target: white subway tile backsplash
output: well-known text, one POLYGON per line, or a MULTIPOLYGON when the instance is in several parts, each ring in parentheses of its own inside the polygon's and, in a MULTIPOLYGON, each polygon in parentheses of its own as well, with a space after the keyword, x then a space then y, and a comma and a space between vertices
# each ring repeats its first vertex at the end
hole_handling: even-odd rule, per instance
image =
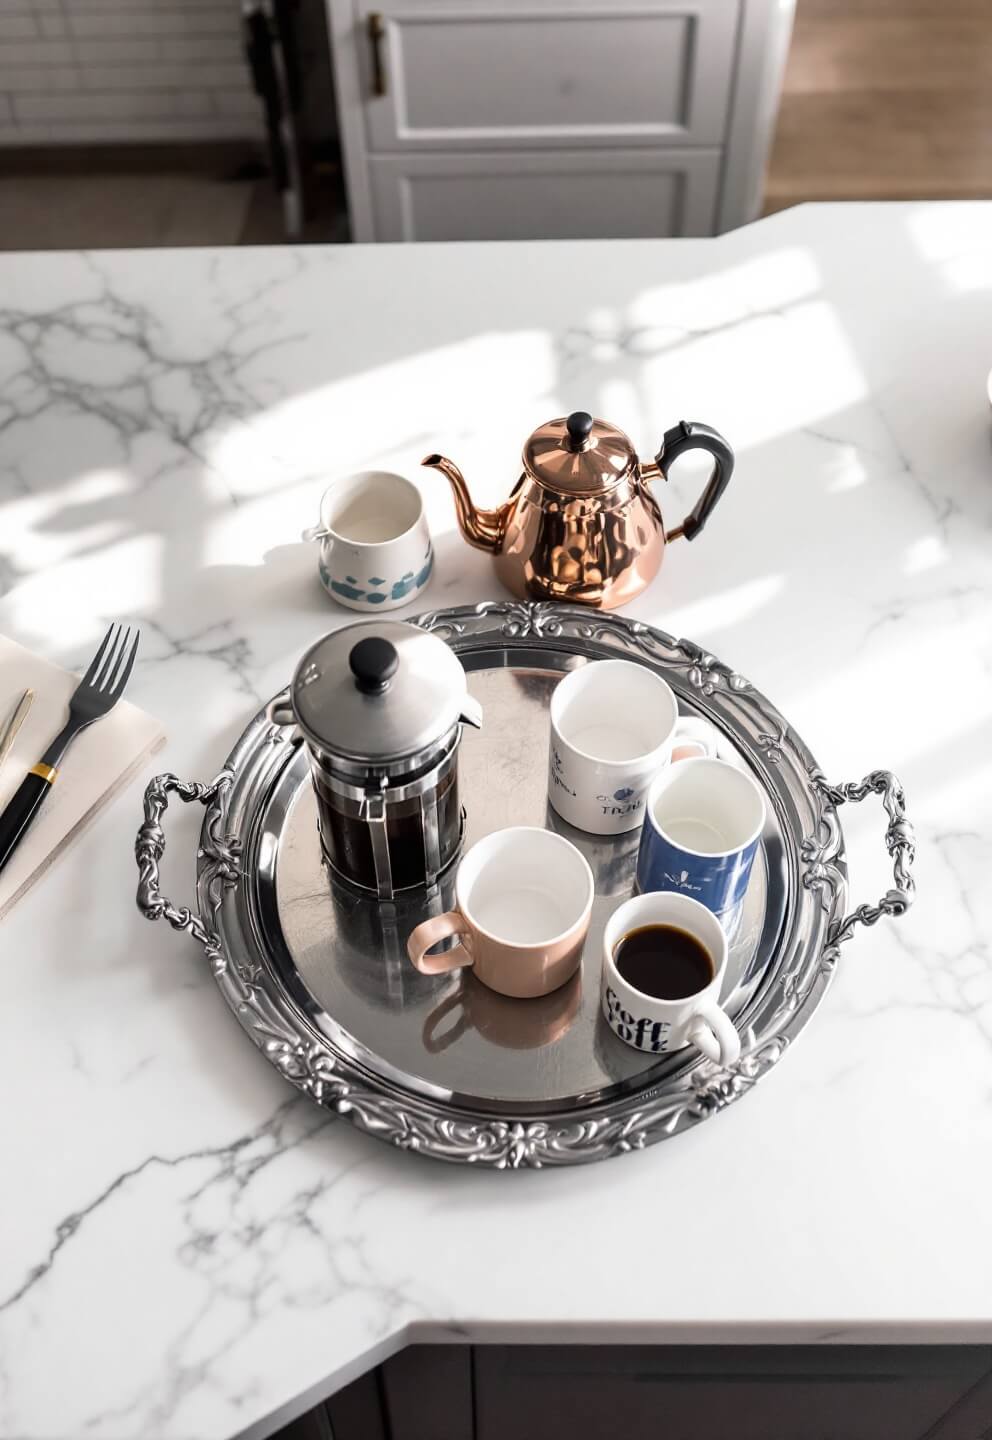
POLYGON ((37 20, 42 36, 46 38, 60 38, 68 34, 68 26, 64 16, 60 14, 52 14, 42 13, 37 16, 37 20))
POLYGON ((73 42, 74 55, 83 65, 110 66, 152 62, 195 64, 216 62, 227 63, 243 63, 243 49, 237 28, 233 27, 230 35, 182 37, 177 38, 149 37, 119 39, 115 38, 78 39, 73 42))
POLYGON ((0 150, 5 146, 119 143, 125 133, 130 143, 181 142, 257 138, 262 135, 262 123, 256 118, 253 124, 239 118, 227 119, 215 116, 206 116, 189 119, 166 118, 153 120, 131 120, 123 127, 120 120, 52 123, 35 122, 4 125, 0 107, 0 150))
POLYGON ((243 54, 240 9, 237 0, 0 0, 0 145, 255 137, 263 131, 262 120, 243 54))
POLYGON ((199 65, 159 64, 126 65, 120 67, 88 66, 83 70, 85 90, 184 90, 188 88, 244 91, 248 89, 248 79, 246 67, 240 64, 203 64, 199 65))
POLYGON ((244 64, 244 48, 239 27, 234 26, 225 34, 198 35, 190 37, 160 38, 155 42, 159 47, 159 58, 163 61, 199 62, 204 61, 238 61, 244 64))
POLYGON ((90 120, 94 121, 185 118, 210 115, 210 97, 207 93, 187 92, 168 92, 150 93, 137 91, 130 93, 43 95, 16 95, 12 97, 15 118, 20 121, 62 122, 90 120))
POLYGON ((4 63, 5 57, 0 48, 0 92, 15 93, 40 93, 78 91, 80 87, 80 75, 77 68, 68 66, 27 67, 21 66, 9 67, 4 63))
POLYGON ((0 43, 39 36, 39 30, 36 17, 30 13, 16 13, 12 14, 0 13, 0 43))
MULTIPOLYGON (((149 11, 159 12, 163 11, 191 13, 206 8, 221 8, 221 0, 65 0, 64 8, 71 8, 78 12, 116 12, 122 10, 130 12, 149 11)), ((235 7, 236 12, 239 7, 236 2, 235 7)))
POLYGON ((156 38, 130 38, 120 39, 103 37, 91 40, 74 39, 73 44, 74 54, 83 66, 128 66, 134 63, 154 62, 161 58, 160 47, 163 42, 156 38))
POLYGON ((69 18, 71 32, 79 38, 102 36, 135 36, 212 35, 229 33, 239 22, 239 13, 236 7, 232 4, 220 6, 201 5, 191 10, 176 10, 164 5, 154 10, 140 11, 115 9, 104 11, 84 11, 73 8, 69 18))
POLYGON ((249 117, 253 114, 258 114, 260 109, 258 99, 252 92, 231 90, 225 91, 219 90, 214 92, 212 97, 216 114, 230 118, 239 117, 249 117))
POLYGON ((30 40, 6 42, 0 45, 0 67, 5 68, 23 65, 55 65, 73 63, 76 57, 70 41, 54 41, 30 40))

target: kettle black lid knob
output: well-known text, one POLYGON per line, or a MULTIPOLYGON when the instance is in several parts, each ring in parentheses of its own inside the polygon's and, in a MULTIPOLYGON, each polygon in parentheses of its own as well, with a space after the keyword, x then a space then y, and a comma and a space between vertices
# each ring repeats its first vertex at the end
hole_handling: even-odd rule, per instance
POLYGON ((566 418, 566 428, 568 436, 568 448, 575 453, 585 448, 594 423, 592 415, 584 411, 574 411, 566 418))
POLYGON ((356 687, 362 692, 368 694, 380 693, 386 690, 398 667, 399 659, 396 647, 389 641, 373 635, 357 642, 349 652, 349 664, 355 679, 356 687))

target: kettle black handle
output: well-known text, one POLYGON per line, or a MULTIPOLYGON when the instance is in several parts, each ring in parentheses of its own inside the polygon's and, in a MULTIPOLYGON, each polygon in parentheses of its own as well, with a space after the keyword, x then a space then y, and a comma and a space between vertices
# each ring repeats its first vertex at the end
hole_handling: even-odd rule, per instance
POLYGON ((681 455, 689 450, 699 448, 713 455, 713 467, 705 488, 697 504, 680 526, 666 532, 666 541, 684 536, 690 541, 698 535, 727 487, 734 469, 735 457, 731 446, 719 432, 703 423, 681 421, 678 425, 665 432, 661 447, 656 456, 656 463, 663 478, 667 479, 669 466, 681 455))

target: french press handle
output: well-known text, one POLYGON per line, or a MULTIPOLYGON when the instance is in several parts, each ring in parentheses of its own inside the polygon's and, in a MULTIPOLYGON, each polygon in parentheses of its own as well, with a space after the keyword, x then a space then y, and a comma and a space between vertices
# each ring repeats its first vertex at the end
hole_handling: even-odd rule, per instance
POLYGON ((679 456, 692 449, 702 449, 711 454, 714 462, 708 481, 698 502, 680 526, 666 532, 666 541, 681 537, 691 541, 698 535, 727 487, 734 469, 735 457, 731 446, 719 432, 703 423, 681 421, 678 425, 665 432, 661 446, 656 456, 656 463, 663 478, 668 479, 668 469, 679 456))

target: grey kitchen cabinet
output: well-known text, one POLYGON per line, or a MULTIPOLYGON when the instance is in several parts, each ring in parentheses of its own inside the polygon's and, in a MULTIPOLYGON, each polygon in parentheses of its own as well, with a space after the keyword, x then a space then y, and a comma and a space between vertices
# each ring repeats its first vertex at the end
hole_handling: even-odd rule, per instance
POLYGON ((666 235, 698 236, 712 233, 721 158, 718 150, 591 150, 583 152, 467 153, 373 157, 368 164, 375 232, 396 240, 515 239, 532 237, 537 216, 543 238, 633 238, 666 235))
POLYGON ((614 1440, 617 1435, 638 1434, 670 1440, 986 1440, 992 1432, 992 1346, 874 1346, 439 1346, 421 1345, 408 1348, 331 1399, 326 1406, 335 1440, 491 1440, 544 1440, 557 1433, 571 1440, 614 1440))
POLYGON ((414 0, 374 0, 355 0, 355 23, 367 32, 371 15, 382 15, 382 61, 389 68, 381 103, 368 103, 369 146, 371 150, 485 148, 532 149, 581 142, 602 147, 637 144, 719 144, 725 129, 739 0, 689 0, 675 7, 664 0, 636 4, 573 0, 567 5, 518 0, 480 6, 476 0, 455 0, 444 8, 414 0))
POLYGON ((755 217, 791 24, 792 0, 326 0, 353 237, 360 240, 479 239, 713 234, 755 217))

